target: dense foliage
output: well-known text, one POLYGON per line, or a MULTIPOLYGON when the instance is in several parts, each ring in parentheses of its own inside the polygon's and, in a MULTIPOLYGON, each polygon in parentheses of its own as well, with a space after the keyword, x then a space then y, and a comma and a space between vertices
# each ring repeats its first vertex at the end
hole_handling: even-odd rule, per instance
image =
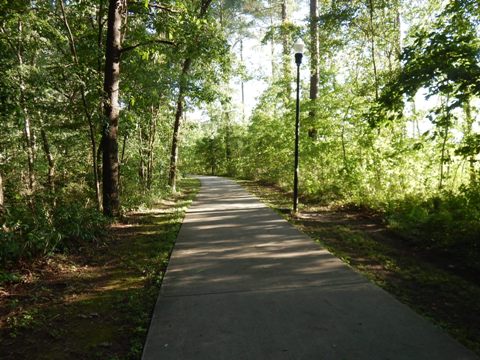
MULTIPOLYGON (((313 83, 302 83, 300 161, 300 189, 303 200, 331 204, 346 204, 369 208, 384 214, 391 227, 401 232, 412 245, 439 254, 447 253, 466 257, 469 265, 479 269, 480 241, 479 129, 478 115, 480 67, 480 16, 478 2, 468 0, 434 1, 357 1, 318 1, 319 11, 316 18, 310 17, 318 26, 320 47, 318 97, 307 97, 313 83)), ((249 121, 235 131, 237 144, 233 145, 226 132, 225 122, 218 121, 218 113, 204 128, 205 134, 187 147, 193 153, 200 152, 206 154, 187 164, 192 171, 245 177, 272 183, 290 190, 293 182, 293 148, 295 109, 293 94, 285 99, 290 74, 280 70, 273 59, 274 69, 267 90, 261 95, 249 121), (233 146, 239 150, 233 158, 226 156, 226 149, 233 146)), ((273 27, 282 25, 285 20, 279 7, 273 7, 273 27)), ((300 34, 312 49, 312 33, 305 27, 300 34)), ((282 36, 266 38, 282 52, 282 36)), ((286 34, 291 44, 299 35, 294 30, 286 34)), ((316 61, 311 50, 306 53, 307 62, 316 61)), ((273 32, 270 28, 264 31, 267 36, 273 32)), ((304 64, 301 71, 308 72, 308 67, 304 64)), ((263 16, 251 11, 251 16, 263 16)))
POLYGON ((224 7, 213 1, 126 1, 122 0, 80 1, 1 1, 0 5, 0 110, 2 125, 0 136, 0 264, 4 265, 62 249, 77 248, 96 241, 104 232, 108 219, 102 216, 102 206, 105 202, 105 186, 120 199, 121 209, 103 209, 107 215, 118 215, 123 210, 146 204, 169 192, 168 176, 174 119, 178 105, 188 108, 216 97, 215 84, 225 78, 229 67, 228 44, 221 26, 216 20, 224 7), (111 34, 106 30, 112 21, 112 6, 118 10, 122 22, 120 58, 115 58, 113 63, 120 64, 120 82, 116 89, 110 89, 105 72, 111 34), (105 167, 113 168, 118 184, 110 184, 111 180, 105 176, 105 167), (116 130, 112 127, 111 108, 120 113, 116 130), (119 95, 115 105, 104 92, 108 90, 119 95), (182 65, 188 58, 191 64, 186 73, 182 65), (114 130, 115 141, 105 145, 114 130), (184 84, 182 99, 179 94, 179 83, 184 84), (105 158, 108 164, 102 167, 105 158))
POLYGON ((175 178, 189 172, 254 178, 290 189, 293 176, 293 141, 295 112, 292 44, 301 37, 308 44, 301 72, 311 79, 302 83, 300 150, 300 188, 302 200, 330 204, 352 204, 383 212, 391 226, 403 232, 413 245, 439 252, 453 251, 478 267, 480 230, 479 136, 478 109, 480 88, 480 11, 476 0, 423 1, 407 0, 302 1, 275 0, 55 1, 0 1, 0 115, 3 121, 0 136, 0 246, 1 264, 95 241, 108 222, 101 214, 117 216, 124 210, 148 203, 175 188, 175 178), (245 101, 238 103, 232 93, 241 90, 244 99, 244 84, 260 75, 247 71, 244 46, 249 41, 270 50, 271 59, 262 59, 272 70, 261 79, 267 85, 248 119, 245 101), (108 61, 112 48, 117 82, 108 82, 108 61), (306 21, 293 23, 292 17, 309 7, 311 12, 306 21), (115 19, 118 23, 116 44, 107 30, 115 19), (202 109, 207 118, 201 121, 190 119, 195 109, 202 109))

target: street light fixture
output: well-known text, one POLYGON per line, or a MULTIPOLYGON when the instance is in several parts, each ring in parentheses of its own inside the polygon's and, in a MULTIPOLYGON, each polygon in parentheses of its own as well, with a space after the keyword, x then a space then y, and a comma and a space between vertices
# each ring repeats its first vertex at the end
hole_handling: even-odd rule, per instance
POLYGON ((295 62, 297 66, 297 77, 296 100, 296 112, 295 135, 295 144, 294 177, 294 183, 293 206, 293 214, 296 214, 298 210, 298 184, 299 162, 299 132, 300 100, 300 66, 302 62, 303 52, 305 46, 302 40, 298 39, 294 45, 295 57, 295 62))

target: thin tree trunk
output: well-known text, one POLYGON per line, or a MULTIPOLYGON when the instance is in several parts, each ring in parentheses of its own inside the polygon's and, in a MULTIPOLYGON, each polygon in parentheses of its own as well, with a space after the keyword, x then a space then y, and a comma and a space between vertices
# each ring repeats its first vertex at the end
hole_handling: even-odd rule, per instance
POLYGON ((122 193, 122 179, 120 175, 121 173, 122 166, 124 165, 125 159, 125 151, 127 143, 128 137, 128 133, 127 133, 123 135, 122 149, 119 166, 119 191, 121 195, 122 193))
MULTIPOLYGON (((447 122, 446 122, 444 131, 443 136, 441 150, 440 169, 439 190, 443 189, 445 174, 444 163, 445 165, 446 146, 449 132, 450 126, 449 114, 447 112, 447 122)), ((448 104, 448 96, 447 98, 447 106, 448 104)))
MULTIPOLYGON (((168 184, 172 187, 172 192, 176 192, 176 180, 178 160, 178 153, 179 133, 183 111, 184 100, 188 73, 192 64, 192 58, 186 58, 182 67, 182 71, 180 76, 179 93, 177 100, 177 102, 172 139, 168 184)), ((202 0, 199 10, 199 18, 203 18, 206 14, 213 0, 202 0)))
POLYGON ((142 189, 144 192, 146 187, 145 182, 146 174, 145 166, 144 153, 143 136, 143 131, 140 123, 139 122, 138 127, 139 155, 139 170, 138 168, 139 174, 140 182, 142 186, 142 189))
POLYGON ((370 45, 372 63, 374 75, 375 96, 375 100, 377 101, 379 97, 379 91, 378 78, 376 61, 375 54, 375 45, 374 20, 374 5, 373 0, 369 0, 369 19, 370 23, 369 25, 370 29, 369 34, 370 32, 370 45))
POLYGON ((348 164, 346 151, 345 134, 345 121, 342 121, 341 137, 342 151, 342 155, 344 164, 344 168, 345 170, 348 174, 350 173, 348 164))
POLYGON ((97 156, 97 150, 95 132, 95 126, 91 118, 88 118, 89 128, 89 132, 91 148, 92 158, 92 170, 94 177, 94 184, 96 199, 97 210, 102 211, 102 201, 100 187, 99 174, 98 170, 99 166, 97 156))
MULTIPOLYGON (((472 135, 473 129, 473 124, 475 120, 472 115, 472 111, 470 101, 468 98, 465 103, 464 109, 465 113, 465 123, 466 127, 464 131, 464 136, 467 137, 472 135)), ((475 168, 475 164, 476 160, 474 151, 469 156, 468 163, 469 161, 469 168, 470 182, 475 185, 477 181, 477 174, 475 168)))
MULTIPOLYGON (((102 176, 102 167, 103 139, 103 134, 97 147, 97 130, 95 125, 95 121, 93 121, 93 116, 87 117, 89 124, 89 131, 92 153, 92 168, 94 176, 95 189, 97 206, 98 211, 102 211, 103 204, 101 188, 102 188, 101 180, 102 176)), ((102 73, 103 53, 103 29, 105 22, 103 21, 104 7, 104 0, 99 0, 99 5, 97 17, 97 46, 98 50, 97 63, 97 72, 100 77, 102 73)), ((103 114, 103 101, 98 101, 98 113, 103 114)), ((101 89, 99 92, 99 98, 103 99, 103 93, 101 89)), ((101 115, 98 123, 103 123, 103 115, 101 115)), ((82 95, 82 102, 84 97, 82 95)), ((84 106, 85 108, 85 101, 84 106)))
POLYGON ((310 124, 311 125, 308 133, 311 138, 316 138, 317 131, 314 125, 315 115, 315 105, 318 94, 319 70, 319 42, 318 29, 317 0, 310 0, 310 25, 309 23, 310 31, 310 92, 309 96, 312 108, 309 112, 310 124))
POLYGON ((121 51, 123 0, 110 0, 109 3, 107 33, 106 44, 106 53, 104 87, 104 111, 107 122, 103 135, 103 211, 106 216, 117 217, 120 212, 119 187, 118 186, 119 182, 118 141, 117 143, 119 115, 120 111, 119 104, 120 61, 121 51))
POLYGON ((156 136, 156 131, 157 123, 156 114, 152 106, 152 115, 148 142, 149 146, 148 148, 147 171, 147 189, 150 190, 152 186, 153 177, 154 157, 154 148, 156 136))
MULTIPOLYGON (((312 102, 317 99, 318 93, 319 69, 319 40, 318 29, 317 0, 310 0, 310 66, 310 99, 312 102)), ((314 111, 313 110, 311 116, 315 116, 314 111)))
POLYGON ((100 0, 99 3, 99 8, 97 20, 97 29, 98 27, 97 40, 98 54, 99 54, 97 58, 97 68, 98 72, 101 72, 103 60, 102 52, 103 48, 103 30, 104 24, 103 19, 104 5, 104 0, 100 0))
POLYGON ((5 204, 4 199, 3 182, 3 178, 1 170, 0 172, 0 211, 1 211, 5 204))
POLYGON ((401 0, 395 0, 392 4, 395 17, 393 20, 393 27, 394 33, 393 38, 389 41, 391 42, 389 46, 387 54, 388 64, 389 71, 392 72, 394 69, 394 67, 400 67, 400 58, 402 45, 401 24, 401 0))
POLYGON ((395 51, 395 55, 397 59, 398 63, 400 63, 400 59, 402 48, 403 46, 402 41, 401 10, 401 0, 396 1, 396 9, 395 30, 396 36, 395 51))
MULTIPOLYGON (((32 135, 30 118, 28 112, 26 108, 24 94, 22 89, 21 91, 21 101, 24 118, 24 128, 23 130, 27 155, 28 175, 28 185, 29 193, 33 194, 35 187, 34 159, 35 155, 35 151, 33 141, 33 135, 32 135)), ((22 83, 21 87, 25 86, 22 83)))
POLYGON ((100 143, 98 144, 96 156, 96 161, 97 169, 96 167, 97 174, 97 178, 100 179, 102 178, 102 167, 103 147, 103 142, 104 140, 103 135, 100 139, 100 143))
POLYGON ((42 121, 40 118, 40 130, 43 144, 43 148, 47 161, 48 165, 47 182, 50 194, 54 195, 55 189, 54 179, 55 171, 55 163, 53 155, 51 151, 50 144, 42 121))
MULTIPOLYGON (((102 206, 102 202, 100 190, 100 184, 97 169, 98 167, 96 154, 97 152, 94 121, 87 102, 85 85, 82 83, 80 86, 81 97, 84 111, 89 127, 89 134, 91 146, 92 158, 92 170, 94 177, 94 185, 96 197, 96 202, 97 208, 100 212, 102 206)), ((68 34, 70 49, 75 65, 79 66, 79 61, 76 49, 75 40, 67 19, 63 0, 60 3, 63 22, 68 34)), ((100 2, 100 12, 103 6, 103 1, 100 2)))
POLYGON ((184 61, 182 69, 180 85, 176 111, 173 131, 171 152, 170 163, 169 180, 169 184, 174 192, 176 191, 176 176, 177 170, 178 152, 178 148, 179 134, 180 124, 183 112, 183 104, 184 100, 186 83, 188 74, 192 61, 193 60, 189 58, 184 61))
POLYGON ((227 166, 227 175, 231 176, 232 175, 233 175, 231 160, 232 160, 231 140, 230 127, 230 117, 229 112, 226 113, 226 117, 225 140, 225 154, 227 166))
MULTIPOLYGON (((241 92, 242 110, 242 120, 244 123, 245 119, 245 101, 244 84, 243 77, 241 80, 241 92)), ((241 39, 240 42, 240 55, 241 63, 243 66, 243 39, 241 39)))
POLYGON ((18 23, 18 30, 19 34, 18 45, 16 53, 19 66, 19 76, 20 104, 23 114, 24 127, 23 130, 27 155, 28 175, 28 189, 30 194, 33 194, 35 186, 34 161, 35 155, 34 143, 30 118, 26 105, 25 92, 26 86, 23 75, 23 67, 24 63, 23 59, 22 42, 23 24, 21 20, 18 23))
MULTIPOLYGON (((276 70, 275 61, 275 53, 274 49, 275 39, 275 35, 276 34, 272 33, 271 42, 270 40, 271 64, 271 69, 272 79, 276 78, 275 77, 275 68, 276 70)), ((273 12, 270 12, 270 25, 272 29, 274 25, 273 12)), ((272 5, 272 0, 269 0, 269 6, 271 9, 272 5)))
POLYGON ((345 170, 346 170, 347 174, 350 174, 350 168, 348 164, 347 154, 346 150, 345 131, 345 124, 349 115, 352 104, 350 103, 344 116, 342 120, 341 138, 342 152, 343 161, 345 170))
POLYGON ((283 74, 285 81, 286 79, 286 84, 287 98, 289 98, 291 94, 292 90, 291 83, 292 74, 291 69, 291 59, 290 54, 291 52, 289 39, 288 34, 286 31, 286 27, 288 23, 288 11, 287 0, 283 0, 281 6, 281 20, 283 28, 282 35, 283 67, 283 74))

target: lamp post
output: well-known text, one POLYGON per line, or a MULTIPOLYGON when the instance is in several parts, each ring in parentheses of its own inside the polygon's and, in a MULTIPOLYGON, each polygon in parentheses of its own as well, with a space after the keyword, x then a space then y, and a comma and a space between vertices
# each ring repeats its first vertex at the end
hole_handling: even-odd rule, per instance
POLYGON ((294 44, 295 58, 295 62, 297 66, 297 77, 296 100, 296 111, 295 134, 294 171, 294 181, 293 204, 293 214, 296 214, 298 209, 298 184, 299 162, 299 133, 300 101, 300 66, 302 61, 304 46, 304 42, 300 39, 294 44))

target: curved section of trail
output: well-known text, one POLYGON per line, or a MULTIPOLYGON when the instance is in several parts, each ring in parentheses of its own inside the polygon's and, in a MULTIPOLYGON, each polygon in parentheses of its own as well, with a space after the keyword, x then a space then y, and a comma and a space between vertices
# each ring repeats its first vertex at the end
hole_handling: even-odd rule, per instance
POLYGON ((178 237, 154 312, 143 354, 143 360, 260 359, 371 360, 384 359, 433 360, 478 359, 475 355, 423 318, 357 273, 296 229, 233 181, 217 177, 201 177, 202 188, 197 198, 188 211, 178 237))

